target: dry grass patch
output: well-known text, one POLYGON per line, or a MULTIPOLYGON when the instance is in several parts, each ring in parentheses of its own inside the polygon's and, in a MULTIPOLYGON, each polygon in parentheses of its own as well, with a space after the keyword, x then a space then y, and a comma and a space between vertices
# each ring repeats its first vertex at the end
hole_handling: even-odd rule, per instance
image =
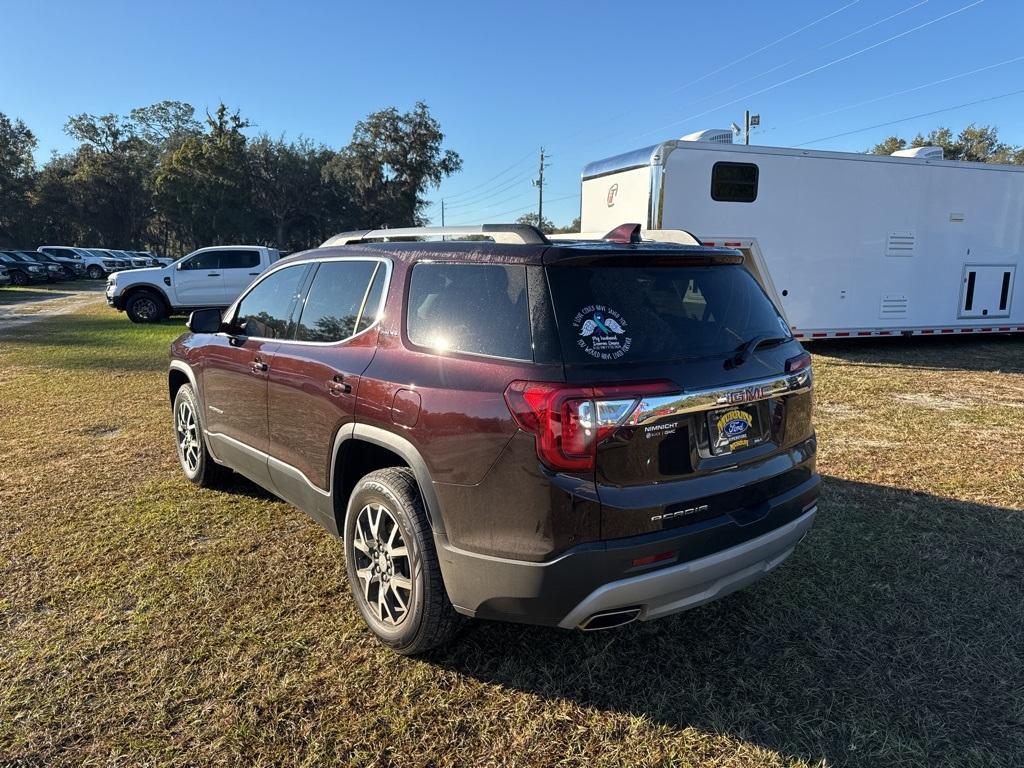
POLYGON ((818 527, 785 567, 751 590, 680 616, 615 632, 585 634, 476 622, 454 647, 422 660, 402 659, 380 648, 364 629, 346 590, 340 547, 302 514, 242 481, 227 492, 197 492, 179 476, 174 458, 164 371, 167 347, 181 323, 142 328, 99 306, 69 317, 45 320, 0 335, 0 585, 0 764, 13 765, 627 765, 808 766, 1015 765, 1024 753, 1024 538, 1022 461, 1024 340, 815 347, 824 496, 818 527), (924 407, 907 394, 958 404, 955 409, 924 407))

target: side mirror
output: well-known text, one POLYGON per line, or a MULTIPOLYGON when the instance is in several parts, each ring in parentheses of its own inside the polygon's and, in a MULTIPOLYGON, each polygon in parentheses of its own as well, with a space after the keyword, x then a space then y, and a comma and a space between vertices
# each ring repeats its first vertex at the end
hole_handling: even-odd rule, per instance
POLYGON ((194 333, 217 333, 220 329, 222 325, 222 317, 221 310, 217 309, 201 309, 191 312, 188 320, 186 324, 190 331, 194 333))

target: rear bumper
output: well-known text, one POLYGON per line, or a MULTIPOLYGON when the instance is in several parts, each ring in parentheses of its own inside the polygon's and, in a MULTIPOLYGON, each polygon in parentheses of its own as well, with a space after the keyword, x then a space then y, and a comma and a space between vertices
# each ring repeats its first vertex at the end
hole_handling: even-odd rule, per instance
POLYGON ((814 506, 795 520, 772 532, 718 553, 690 562, 610 583, 594 591, 572 609, 558 625, 563 628, 576 628, 596 613, 628 608, 640 608, 638 620, 652 620, 693 608, 743 588, 757 581, 786 559, 813 524, 818 507, 814 506))
POLYGON ((579 545, 550 562, 528 562, 472 553, 452 547, 442 536, 435 535, 442 571, 451 600, 459 612, 476 617, 569 628, 577 627, 595 613, 638 607, 640 620, 650 620, 692 608, 754 583, 786 559, 814 523, 821 479, 815 474, 804 483, 764 502, 763 515, 738 527, 747 535, 736 541, 737 520, 730 515, 640 536, 579 545), (636 560, 670 552, 672 557, 652 565, 634 566, 636 560), (718 549, 708 548, 709 542, 730 542, 718 549))

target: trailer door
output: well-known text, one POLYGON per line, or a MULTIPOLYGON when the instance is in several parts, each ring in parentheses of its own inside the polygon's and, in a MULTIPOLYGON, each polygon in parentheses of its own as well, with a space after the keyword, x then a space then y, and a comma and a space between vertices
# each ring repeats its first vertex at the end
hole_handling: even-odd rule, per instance
POLYGON ((1016 266, 1011 264, 966 264, 963 269, 959 317, 966 318, 1009 317, 1016 266))

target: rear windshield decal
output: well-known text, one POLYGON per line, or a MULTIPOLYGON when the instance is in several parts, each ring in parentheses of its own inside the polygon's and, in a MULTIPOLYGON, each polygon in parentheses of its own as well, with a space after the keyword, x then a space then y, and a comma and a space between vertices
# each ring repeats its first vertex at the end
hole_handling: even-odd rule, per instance
POLYGON ((601 304, 593 304, 584 307, 574 316, 572 324, 577 336, 577 344, 584 352, 598 360, 616 360, 623 357, 629 350, 632 344, 632 338, 627 333, 628 323, 618 311, 601 304))

